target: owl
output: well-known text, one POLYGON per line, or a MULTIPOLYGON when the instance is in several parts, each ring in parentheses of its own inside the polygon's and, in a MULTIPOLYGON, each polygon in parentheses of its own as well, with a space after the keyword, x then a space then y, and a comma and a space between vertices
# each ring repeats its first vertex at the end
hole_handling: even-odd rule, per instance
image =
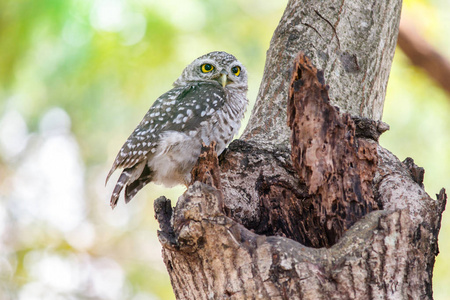
POLYGON ((123 145, 118 154, 106 179, 106 183, 114 171, 119 168, 123 169, 113 191, 110 204, 113 209, 116 205, 121 191, 125 188, 124 197, 127 204, 147 183, 154 182, 169 187, 179 184, 187 184, 190 180, 190 173, 201 152, 202 143, 209 145, 212 141, 216 141, 216 151, 219 155, 227 146, 238 131, 248 103, 247 96, 247 72, 245 68, 234 56, 224 52, 211 52, 196 59, 184 69, 181 75, 173 84, 173 88, 158 98, 151 107, 142 120, 123 145))

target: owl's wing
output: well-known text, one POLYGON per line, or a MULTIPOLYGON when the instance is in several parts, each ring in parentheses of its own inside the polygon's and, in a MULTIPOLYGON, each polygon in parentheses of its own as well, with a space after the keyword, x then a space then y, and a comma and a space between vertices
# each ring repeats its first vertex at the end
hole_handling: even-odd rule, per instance
POLYGON ((143 119, 124 144, 118 154, 106 179, 107 182, 112 173, 118 168, 129 168, 138 164, 149 158, 156 150, 162 132, 171 130, 181 132, 188 132, 199 127, 201 122, 208 120, 211 116, 225 104, 225 93, 222 87, 218 83, 199 82, 195 82, 182 87, 176 87, 159 97, 146 114, 143 119))
MULTIPOLYGON (((164 124, 163 131, 167 131, 170 130, 180 132, 187 132, 197 129, 203 121, 206 121, 211 118, 214 113, 222 108, 225 103, 226 97, 224 89, 218 83, 202 82, 189 84, 177 98, 168 121, 164 124)), ((160 111, 164 112, 169 107, 162 107, 160 111)))

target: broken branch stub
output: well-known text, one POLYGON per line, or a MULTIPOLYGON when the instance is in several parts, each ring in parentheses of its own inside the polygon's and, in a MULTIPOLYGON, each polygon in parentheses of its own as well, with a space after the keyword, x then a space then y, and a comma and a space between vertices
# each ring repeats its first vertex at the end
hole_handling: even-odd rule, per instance
POLYGON ((219 163, 216 151, 215 152, 216 143, 214 140, 209 146, 203 144, 200 155, 196 164, 191 171, 191 182, 188 184, 191 185, 197 181, 207 184, 221 191, 220 174, 219 163))

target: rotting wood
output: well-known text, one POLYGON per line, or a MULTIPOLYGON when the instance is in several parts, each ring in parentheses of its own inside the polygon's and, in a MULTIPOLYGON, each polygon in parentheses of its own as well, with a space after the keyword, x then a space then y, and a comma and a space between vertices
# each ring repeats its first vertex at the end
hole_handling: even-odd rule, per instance
POLYGON ((323 228, 327 236, 326 247, 334 244, 347 229, 363 216, 372 211, 379 209, 373 193, 372 182, 377 165, 377 153, 376 144, 365 140, 356 138, 356 127, 349 113, 340 114, 338 108, 331 105, 328 95, 328 88, 325 84, 323 74, 314 67, 304 53, 299 53, 296 60, 292 77, 288 105, 288 124, 292 131, 291 140, 292 161, 301 181, 306 183, 309 193, 313 198, 312 203, 316 216, 320 221, 319 228, 323 228))

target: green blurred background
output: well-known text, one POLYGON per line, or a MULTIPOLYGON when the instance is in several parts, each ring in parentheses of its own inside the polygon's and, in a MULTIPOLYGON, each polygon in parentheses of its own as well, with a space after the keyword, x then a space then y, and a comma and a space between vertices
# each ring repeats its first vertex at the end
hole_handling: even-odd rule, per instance
MULTIPOLYGON (((122 203, 112 212, 108 201, 113 185, 104 186, 104 179, 117 151, 156 98, 168 89, 186 65, 199 56, 212 50, 224 50, 237 56, 247 67, 250 73, 249 96, 252 105, 256 97, 271 36, 288 1, 229 0, 225 1, 187 0, 94 0, 1 0, 0 5, 0 299, 126 299, 141 300, 174 298, 157 241, 152 199, 163 194, 174 200, 183 192, 183 188, 166 189, 151 184, 126 206, 122 203)), ((420 70, 413 68, 401 52, 397 51, 392 68, 384 113, 384 121, 391 125, 391 130, 382 136, 381 143, 400 158, 413 157, 418 165, 426 169, 425 188, 432 197, 443 187, 450 188, 450 98, 420 70)), ((436 0, 404 1, 404 13, 412 17, 420 33, 445 56, 450 58, 450 40, 449 36, 450 2, 436 0)), ((450 292, 450 214, 445 212, 439 239, 441 252, 436 261, 434 284, 435 299, 449 299, 450 292)))

